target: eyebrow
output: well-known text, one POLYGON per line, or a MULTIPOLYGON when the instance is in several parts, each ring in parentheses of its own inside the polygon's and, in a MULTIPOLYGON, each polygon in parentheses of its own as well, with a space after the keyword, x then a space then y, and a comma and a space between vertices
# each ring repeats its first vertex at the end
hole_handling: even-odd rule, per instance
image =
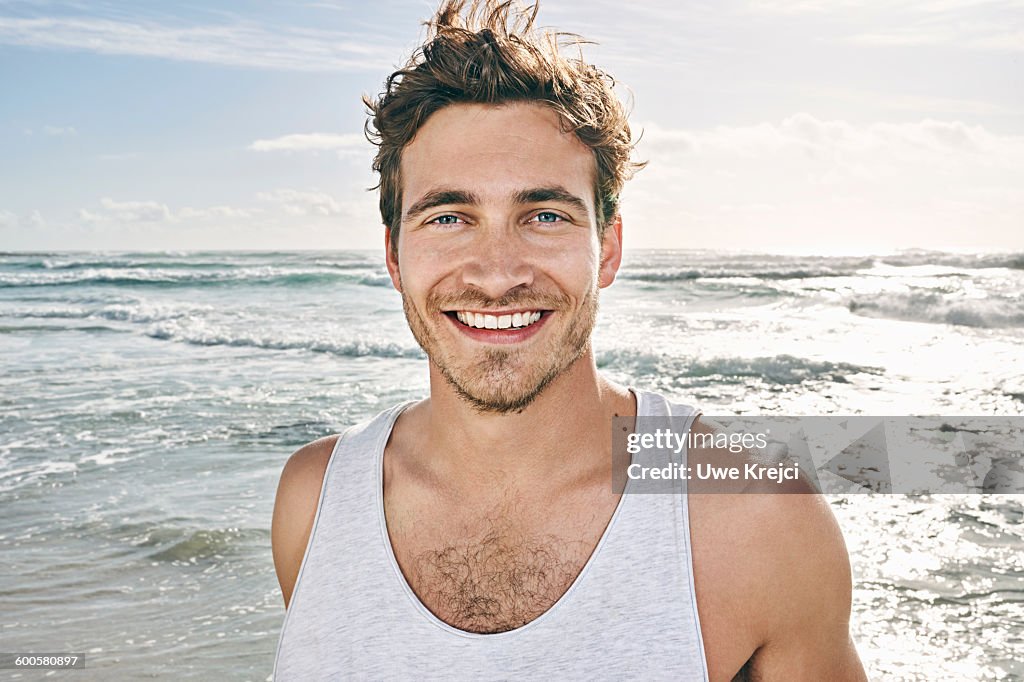
POLYGON ((569 205, 578 211, 586 215, 588 211, 586 204, 582 199, 560 186, 552 186, 519 191, 513 197, 514 203, 523 204, 541 203, 553 201, 569 205))
POLYGON ((478 196, 471 192, 460 190, 433 190, 428 192, 409 207, 403 218, 403 222, 409 221, 429 210, 439 206, 453 204, 463 204, 476 205, 480 203, 478 196))
MULTIPOLYGON (((472 192, 461 190, 445 190, 430 190, 410 206, 403 217, 403 222, 409 221, 430 210, 439 206, 454 204, 477 205, 481 203, 479 196, 472 192)), ((552 186, 520 190, 512 195, 513 202, 517 204, 532 204, 553 201, 565 204, 584 214, 588 214, 588 209, 584 201, 561 186, 552 186)))

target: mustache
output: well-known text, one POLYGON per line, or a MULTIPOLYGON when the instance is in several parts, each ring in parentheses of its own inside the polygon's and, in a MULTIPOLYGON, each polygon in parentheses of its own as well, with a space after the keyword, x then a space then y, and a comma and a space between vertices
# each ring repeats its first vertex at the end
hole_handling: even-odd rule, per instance
POLYGON ((525 287, 518 287, 507 292, 497 299, 492 299, 479 290, 472 289, 457 293, 431 293, 427 299, 427 304, 430 309, 448 311, 472 308, 478 310, 494 309, 523 308, 539 310, 555 310, 569 307, 571 301, 568 296, 535 291, 525 287))

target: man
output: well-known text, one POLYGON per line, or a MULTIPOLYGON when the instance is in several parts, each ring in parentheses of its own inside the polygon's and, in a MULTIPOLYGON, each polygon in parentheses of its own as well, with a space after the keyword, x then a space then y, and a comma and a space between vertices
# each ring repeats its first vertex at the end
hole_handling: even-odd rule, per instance
MULTIPOLYGON (((367 102, 373 112, 387 267, 414 335, 430 359, 430 398, 393 408, 343 433, 308 444, 290 457, 279 484, 272 529, 273 553, 287 611, 275 664, 276 679, 594 678, 847 680, 864 678, 848 629, 851 587, 847 553, 827 505, 815 494, 638 495, 609 484, 623 473, 613 455, 613 418, 649 414, 683 418, 696 434, 710 432, 693 409, 609 381, 597 371, 590 343, 599 290, 612 284, 621 260, 622 229, 617 196, 632 170, 630 126, 606 76, 592 65, 562 57, 551 40, 532 29, 534 16, 494 2, 468 8, 452 0, 434 16, 431 38, 404 69, 390 77, 379 100, 367 102)), ((693 448, 689 460, 715 460, 723 453, 693 448)))

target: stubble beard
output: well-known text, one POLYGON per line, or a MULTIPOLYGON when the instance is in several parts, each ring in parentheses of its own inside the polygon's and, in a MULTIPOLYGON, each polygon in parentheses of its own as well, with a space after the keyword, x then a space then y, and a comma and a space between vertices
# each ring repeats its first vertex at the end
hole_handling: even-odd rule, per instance
MULTIPOLYGON (((532 344, 530 349, 483 348, 474 359, 460 357, 449 348, 445 349, 407 295, 402 293, 404 312, 413 335, 432 363, 458 395, 480 413, 504 414, 520 412, 528 406, 557 378, 566 371, 588 351, 598 309, 598 288, 596 280, 566 330, 558 337, 553 336, 544 344, 532 344)), ((506 308, 514 306, 528 308, 554 310, 557 317, 569 314, 569 298, 562 296, 538 296, 514 290, 494 303, 473 293, 462 295, 429 295, 426 308, 433 312, 462 308, 506 308)))

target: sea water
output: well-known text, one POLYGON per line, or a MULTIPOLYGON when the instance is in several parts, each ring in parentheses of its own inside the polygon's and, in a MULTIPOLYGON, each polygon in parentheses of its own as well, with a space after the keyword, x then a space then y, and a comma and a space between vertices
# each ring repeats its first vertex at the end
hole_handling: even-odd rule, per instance
MULTIPOLYGON (((270 551, 269 526, 277 480, 285 460, 297 447, 428 391, 427 362, 408 329, 379 252, 219 253, 10 253, 0 255, 0 553, 1 651, 85 652, 88 667, 75 678, 267 680, 284 612, 270 551)), ((693 251, 628 251, 616 282, 603 292, 594 343, 598 366, 612 379, 701 407, 707 414, 1023 415, 1024 411, 1024 254, 963 255, 920 251, 853 257, 807 257, 693 251)), ((850 549, 855 583, 852 630, 870 675, 886 680, 1024 679, 1024 496, 831 495, 829 499, 850 549)), ((44 673, 3 671, 30 680, 44 673)))

